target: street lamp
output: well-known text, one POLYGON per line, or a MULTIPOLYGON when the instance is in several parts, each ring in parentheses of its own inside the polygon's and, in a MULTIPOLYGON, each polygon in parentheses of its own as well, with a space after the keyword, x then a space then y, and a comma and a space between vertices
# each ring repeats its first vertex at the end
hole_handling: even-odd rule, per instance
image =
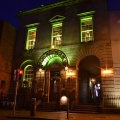
MULTIPOLYGON (((67 96, 67 120, 69 116, 69 95, 67 96)), ((68 70, 68 67, 67 66, 65 67, 66 74, 68 70)), ((66 79, 68 78, 66 77, 66 79)), ((66 75, 67 76, 67 74, 66 75)), ((66 81, 67 82, 67 80, 66 81)), ((69 93, 68 93, 69 94, 69 93)))
POLYGON ((14 116, 15 115, 16 101, 17 95, 18 85, 20 80, 23 75, 23 70, 21 69, 16 69, 18 70, 14 70, 14 77, 16 82, 15 89, 14 102, 13 111, 14 116))

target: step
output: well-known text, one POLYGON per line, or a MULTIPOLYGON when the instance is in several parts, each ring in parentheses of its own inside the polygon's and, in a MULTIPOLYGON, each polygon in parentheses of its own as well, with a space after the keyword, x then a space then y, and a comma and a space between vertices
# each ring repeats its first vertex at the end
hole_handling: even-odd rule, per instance
POLYGON ((74 106, 72 110, 69 112, 76 113, 96 113, 100 112, 100 106, 98 105, 77 105, 75 106, 74 106))

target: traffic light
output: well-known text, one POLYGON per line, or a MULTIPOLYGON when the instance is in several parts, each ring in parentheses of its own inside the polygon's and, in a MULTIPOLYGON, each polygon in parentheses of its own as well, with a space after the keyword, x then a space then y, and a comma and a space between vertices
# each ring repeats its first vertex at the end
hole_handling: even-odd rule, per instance
POLYGON ((22 69, 18 69, 18 73, 19 75, 23 75, 23 70, 22 69))
POLYGON ((23 75, 23 70, 22 69, 18 69, 17 74, 18 74, 18 78, 20 81, 23 75))

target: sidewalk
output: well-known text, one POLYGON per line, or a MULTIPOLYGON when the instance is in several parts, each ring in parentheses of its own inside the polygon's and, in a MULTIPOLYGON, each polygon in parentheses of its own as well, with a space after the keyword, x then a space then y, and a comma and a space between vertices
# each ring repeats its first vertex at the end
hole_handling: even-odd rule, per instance
POLYGON ((22 119, 26 120, 24 119, 29 119, 33 120, 36 119, 43 120, 120 120, 120 114, 83 114, 73 113, 69 113, 68 118, 68 119, 67 118, 67 113, 66 111, 60 112, 44 112, 36 111, 36 115, 34 116, 30 116, 30 111, 24 111, 24 110, 22 111, 16 110, 15 115, 13 115, 13 111, 11 110, 0 110, 0 116, 5 116, 9 118, 17 118, 22 119))

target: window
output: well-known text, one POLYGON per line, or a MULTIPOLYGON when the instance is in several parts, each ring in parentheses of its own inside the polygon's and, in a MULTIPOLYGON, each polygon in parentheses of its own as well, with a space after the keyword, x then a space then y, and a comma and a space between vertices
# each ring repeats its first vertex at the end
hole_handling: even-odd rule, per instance
POLYGON ((54 49, 55 46, 55 48, 61 46, 62 44, 62 31, 63 21, 65 18, 66 17, 59 15, 57 15, 53 17, 48 21, 50 21, 52 25, 52 29, 51 40, 51 45, 54 49))
POLYGON ((25 67, 24 72, 23 86, 24 87, 31 87, 32 85, 32 81, 34 77, 33 66, 31 65, 29 65, 25 67))
POLYGON ((26 48, 27 50, 34 49, 35 45, 36 37, 36 28, 29 28, 28 30, 27 39, 26 48))
POLYGON ((52 45, 54 45, 56 47, 61 45, 62 43, 62 23, 57 23, 59 24, 53 24, 52 27, 52 45))
POLYGON ((81 19, 81 42, 84 42, 93 41, 93 26, 92 17, 84 17, 82 18, 81 19))
POLYGON ((88 12, 81 13, 76 15, 79 17, 80 17, 80 23, 81 27, 80 25, 81 29, 81 33, 80 31, 81 35, 81 42, 85 42, 94 41, 93 30, 93 14, 96 12, 94 11, 90 11, 88 12))

